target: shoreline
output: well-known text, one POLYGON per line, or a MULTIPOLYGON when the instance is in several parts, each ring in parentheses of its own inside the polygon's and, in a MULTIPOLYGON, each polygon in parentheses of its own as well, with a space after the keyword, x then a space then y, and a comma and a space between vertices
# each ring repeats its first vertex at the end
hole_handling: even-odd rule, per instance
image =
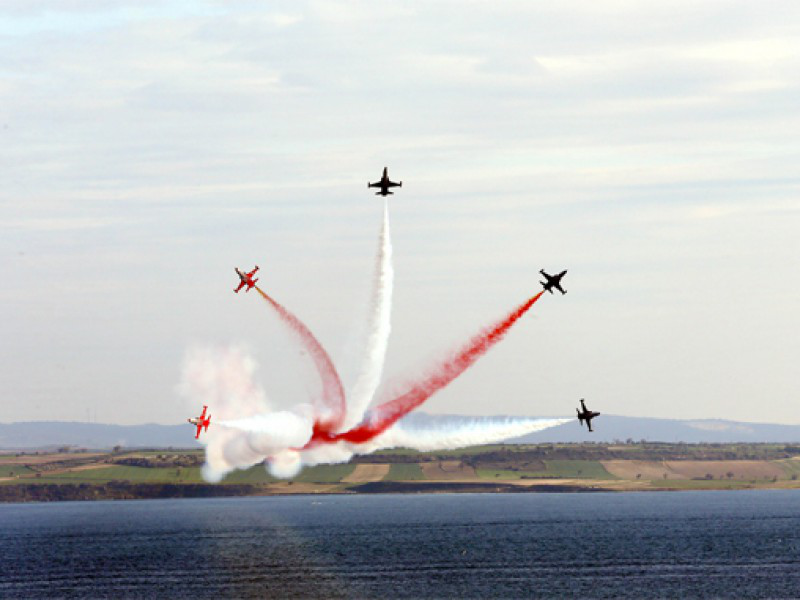
POLYGON ((97 485, 85 483, 30 483, 0 486, 0 504, 17 503, 37 503, 83 501, 125 500, 282 496, 417 494, 500 493, 508 494, 545 493, 597 493, 711 491, 764 490, 771 489, 800 489, 800 485, 785 485, 786 482, 737 483, 726 486, 694 486, 688 487, 637 485, 632 482, 576 482, 568 480, 549 480, 521 484, 511 481, 484 482, 476 481, 431 481, 385 482, 379 481, 345 486, 338 484, 293 484, 288 483, 260 485, 234 484, 190 484, 117 482, 97 485))

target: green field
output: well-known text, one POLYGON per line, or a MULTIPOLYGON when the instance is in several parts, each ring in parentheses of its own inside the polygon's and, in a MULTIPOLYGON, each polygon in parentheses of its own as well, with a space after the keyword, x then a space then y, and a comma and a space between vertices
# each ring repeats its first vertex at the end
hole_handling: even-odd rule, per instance
POLYGON ((238 470, 231 473, 222 481, 227 484, 265 484, 283 481, 289 481, 307 483, 339 483, 341 479, 352 473, 355 468, 355 464, 341 464, 339 465, 321 465, 303 469, 296 477, 286 480, 281 479, 271 476, 263 465, 257 465, 245 470, 238 470))
POLYGON ((549 478, 566 478, 573 479, 577 478, 590 479, 616 479, 598 461, 578 460, 549 460, 545 462, 546 469, 537 471, 492 469, 477 468, 476 473, 480 478, 493 479, 549 478))
POLYGON ((355 464, 339 464, 335 465, 321 465, 304 469, 295 477, 291 481, 309 483, 339 483, 341 479, 351 474, 355 468, 355 464))
POLYGON ((788 478, 796 477, 796 478, 800 477, 800 460, 785 459, 787 460, 783 460, 773 461, 777 464, 786 472, 788 478))
MULTIPOLYGON (((743 489, 756 487, 757 481, 735 480, 704 480, 706 479, 693 480, 667 479, 669 480, 654 480, 652 483, 654 487, 678 490, 708 490, 743 489)), ((764 483, 762 481, 757 483, 764 483)))
POLYGON ((389 472, 383 479, 385 481, 407 481, 424 480, 426 478, 419 464, 415 463, 399 463, 395 464, 391 464, 389 472))
MULTIPOLYGON (((200 468, 153 468, 117 465, 108 467, 63 473, 49 474, 44 473, 39 477, 28 477, 3 483, 9 484, 18 483, 92 483, 99 484, 114 481, 126 481, 132 483, 205 483, 202 478, 200 468)), ((355 467, 352 463, 341 465, 324 465, 307 468, 290 481, 310 483, 337 483, 352 472, 355 467)), ((224 484, 264 484, 282 481, 269 475, 261 464, 249 469, 231 472, 223 481, 224 484)))
POLYGON ((520 479, 524 477, 531 477, 535 475, 531 472, 507 470, 477 468, 476 471, 477 476, 482 479, 495 479, 507 480, 520 479))
POLYGON ((10 477, 20 475, 28 475, 34 473, 31 469, 23 465, 15 464, 2 464, 0 467, 0 477, 10 477))
POLYGON ((546 472, 556 477, 573 478, 606 479, 616 479, 616 477, 610 474, 603 466, 600 462, 584 460, 549 460, 545 462, 547 468, 546 472))
POLYGON ((223 483, 228 484, 265 484, 275 482, 279 480, 271 476, 267 471, 264 465, 257 465, 245 470, 237 470, 230 473, 223 479, 223 483))
POLYGON ((112 466, 103 468, 52 474, 44 473, 38 477, 15 480, 20 483, 107 483, 111 481, 128 481, 132 483, 203 483, 199 468, 150 468, 127 466, 112 466))
POLYGON ((389 457, 394 456, 418 456, 422 457, 431 456, 435 456, 441 458, 466 456, 506 450, 513 451, 517 451, 528 447, 524 445, 519 446, 504 444, 487 444, 489 445, 467 447, 454 450, 443 450, 432 452, 423 452, 415 450, 403 448, 381 450, 375 454, 389 457))

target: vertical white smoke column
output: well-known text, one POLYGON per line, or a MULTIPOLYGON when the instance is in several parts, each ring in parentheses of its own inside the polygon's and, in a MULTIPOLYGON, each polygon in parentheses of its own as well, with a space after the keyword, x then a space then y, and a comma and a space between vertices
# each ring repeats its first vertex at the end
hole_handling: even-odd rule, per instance
POLYGON ((380 383, 391 330, 391 306, 393 283, 392 251, 388 210, 388 199, 385 199, 383 220, 376 263, 373 289, 369 307, 368 337, 360 371, 349 396, 345 418, 340 431, 346 431, 361 421, 380 383))

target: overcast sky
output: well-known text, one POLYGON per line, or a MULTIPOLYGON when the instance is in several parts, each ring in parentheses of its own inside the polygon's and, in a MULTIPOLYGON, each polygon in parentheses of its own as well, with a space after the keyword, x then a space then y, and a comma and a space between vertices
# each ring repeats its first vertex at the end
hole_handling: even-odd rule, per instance
POLYGON ((800 423, 800 4, 793 2, 506 1, 282 2, 99 0, 3 0, 0 15, 0 421, 63 419, 120 423, 177 422, 188 415, 176 389, 185 352, 198 345, 245 344, 259 361, 258 377, 275 405, 290 406, 313 392, 307 359, 256 294, 234 295, 235 267, 260 266, 263 287, 307 322, 349 378, 368 297, 383 204, 365 187, 385 166, 405 185, 390 201, 397 281, 386 381, 404 381, 539 289, 538 269, 566 270, 566 296, 545 296, 502 343, 460 379, 425 405, 429 413, 571 415, 580 396, 594 409, 621 415, 800 423))

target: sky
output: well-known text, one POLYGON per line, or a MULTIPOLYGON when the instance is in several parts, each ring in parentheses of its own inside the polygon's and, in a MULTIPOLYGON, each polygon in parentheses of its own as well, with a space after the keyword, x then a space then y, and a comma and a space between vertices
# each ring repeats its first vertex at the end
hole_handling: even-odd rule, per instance
POLYGON ((346 381, 354 375, 384 206, 366 187, 388 165, 393 179, 405 182, 390 202, 396 280, 386 386, 401 385, 540 289, 538 270, 567 270, 565 296, 547 296, 477 365, 424 406, 431 414, 569 416, 582 396, 592 409, 619 415, 800 424, 798 369, 800 346, 800 5, 795 2, 680 1, 653 3, 630 1, 243 2, 219 0, 5 0, 0 7, 0 421, 81 420, 123 424, 180 422, 189 415, 177 389, 185 354, 195 347, 236 345, 248 348, 258 363, 257 377, 275 406, 292 406, 314 392, 313 374, 298 346, 256 294, 234 295, 235 267, 261 266, 260 285, 304 320, 329 350, 346 381))

